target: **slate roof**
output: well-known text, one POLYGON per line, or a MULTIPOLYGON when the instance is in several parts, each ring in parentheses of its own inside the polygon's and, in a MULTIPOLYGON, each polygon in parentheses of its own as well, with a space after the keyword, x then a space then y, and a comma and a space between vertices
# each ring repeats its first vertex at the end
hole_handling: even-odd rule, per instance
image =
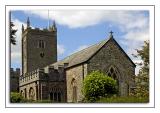
POLYGON ((68 63, 68 67, 71 67, 78 64, 82 63, 86 61, 98 51, 108 40, 104 40, 96 44, 86 48, 82 50, 72 54, 72 55, 69 56, 64 59, 57 62, 53 64, 50 65, 53 66, 56 68, 58 68, 58 65, 63 65, 64 63, 68 63))
MULTIPOLYGON (((104 40, 96 44, 84 49, 73 54, 69 56, 64 59, 50 65, 50 66, 54 66, 54 68, 58 68, 58 65, 64 65, 64 63, 68 63, 68 67, 66 68, 71 67, 84 62, 91 58, 98 50, 102 48, 102 46, 106 44, 112 37, 113 39, 113 36, 110 36, 110 38, 104 40)), ((124 51, 115 40, 116 43, 120 48, 133 64, 134 66, 135 64, 133 62, 124 51)))

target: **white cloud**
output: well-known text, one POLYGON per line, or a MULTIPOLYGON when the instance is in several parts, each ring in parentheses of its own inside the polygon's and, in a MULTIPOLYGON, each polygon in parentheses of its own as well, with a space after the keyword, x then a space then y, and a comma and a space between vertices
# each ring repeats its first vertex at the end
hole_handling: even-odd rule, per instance
MULTIPOLYGON (((70 28, 81 28, 89 26, 91 26, 104 22, 110 23, 105 27, 116 27, 124 35, 119 39, 121 39, 120 43, 128 49, 126 51, 132 59, 135 59, 130 55, 134 53, 135 53, 135 49, 137 49, 141 47, 143 43, 144 40, 149 40, 149 17, 142 11, 128 11, 118 10, 120 11, 114 10, 54 10, 50 10, 50 15, 49 13, 50 20, 55 20, 58 24, 67 26, 70 28)), ((39 17, 47 20, 48 18, 48 11, 46 10, 34 10, 30 11, 23 11, 26 13, 32 16, 37 16, 39 17)), ((58 54, 61 55, 65 52, 65 49, 63 45, 59 45, 57 46, 58 52, 58 54)), ((76 52, 89 46, 85 45, 83 45, 75 50, 74 52, 76 52)), ((21 30, 21 25, 20 28, 21 30)))
POLYGON ((64 54, 65 50, 64 46, 63 45, 59 45, 58 43, 57 48, 58 55, 60 55, 64 54))
POLYGON ((136 31, 132 30, 128 32, 124 35, 124 39, 129 40, 136 41, 140 41, 140 42, 145 40, 149 40, 149 32, 144 30, 140 31, 136 31))
MULTIPOLYGON (((147 24, 148 20, 143 13, 142 13, 138 11, 127 11, 119 10, 121 11, 105 10, 100 10, 102 11, 94 10, 53 10, 55 11, 50 10, 49 12, 49 16, 51 20, 55 20, 57 23, 62 25, 66 25, 71 28, 85 27, 90 26, 97 24, 101 22, 113 22, 118 27, 122 28, 121 30, 131 29, 136 28, 144 28, 147 24)), ((40 17, 44 19, 48 19, 48 11, 46 10, 33 10, 31 11, 25 11, 25 13, 35 15, 40 17)))

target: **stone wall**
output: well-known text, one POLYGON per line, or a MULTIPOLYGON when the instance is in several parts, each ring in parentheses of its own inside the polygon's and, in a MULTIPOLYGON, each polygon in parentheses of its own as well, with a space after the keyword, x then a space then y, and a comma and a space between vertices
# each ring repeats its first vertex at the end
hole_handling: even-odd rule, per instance
POLYGON ((19 92, 19 80, 20 72, 20 68, 16 68, 16 69, 15 71, 12 67, 10 70, 10 92, 19 92))
POLYGON ((48 31, 33 29, 29 28, 25 30, 22 35, 22 67, 23 71, 22 73, 30 72, 36 69, 41 68, 42 68, 57 61, 57 32, 55 31, 48 31), (39 47, 40 43, 40 41, 43 41, 44 43, 44 47, 39 47))
MULTIPOLYGON (((51 93, 55 94, 56 93, 58 94, 59 92, 61 99, 60 99, 61 101, 59 102, 66 102, 66 85, 64 76, 64 70, 63 73, 63 79, 62 76, 62 71, 60 71, 64 68, 57 70, 52 67, 47 67, 44 69, 38 69, 21 76, 20 79, 20 85, 19 83, 20 88, 20 92, 26 99, 35 100, 50 100, 51 98, 51 93), (31 91, 33 92, 35 93, 31 93, 31 91)), ((52 94, 52 99, 54 99, 53 96, 52 94)), ((54 100, 53 101, 54 103, 54 100)))
POLYGON ((119 89, 119 94, 122 96, 128 95, 129 89, 129 88, 134 86, 134 78, 133 80, 135 73, 135 68, 133 64, 131 62, 121 50, 117 45, 114 40, 115 39, 110 39, 103 47, 100 51, 95 54, 95 56, 90 59, 88 63, 88 73, 89 73, 95 70, 99 70, 107 74, 108 71, 111 66, 117 69, 117 75, 116 75, 119 80, 118 79, 119 89))
POLYGON ((23 97, 27 99, 36 100, 38 99, 36 98, 38 94, 36 90, 37 83, 35 82, 32 83, 30 83, 23 86, 20 86, 20 92, 23 97), (31 99, 30 94, 30 89, 32 89, 33 87, 33 94, 32 92, 33 97, 31 99))
POLYGON ((77 102, 82 100, 83 98, 82 92, 82 88, 84 76, 86 76, 87 72, 87 64, 83 64, 76 66, 72 68, 67 69, 66 72, 67 92, 67 102, 73 102, 73 86, 76 86, 77 92, 76 90, 77 94, 77 102))

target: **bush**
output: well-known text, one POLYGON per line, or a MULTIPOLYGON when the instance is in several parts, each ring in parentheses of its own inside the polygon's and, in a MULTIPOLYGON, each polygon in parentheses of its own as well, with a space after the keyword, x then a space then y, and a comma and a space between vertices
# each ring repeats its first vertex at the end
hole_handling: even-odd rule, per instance
POLYGON ((10 102, 13 103, 19 103, 24 101, 23 97, 18 93, 16 92, 11 92, 10 97, 10 102))
POLYGON ((84 80, 82 91, 85 97, 85 101, 94 102, 97 100, 101 97, 107 97, 112 96, 112 95, 117 93, 117 85, 115 80, 108 76, 98 71, 93 71, 93 72, 86 76, 86 78, 84 80))
POLYGON ((34 100, 24 99, 20 94, 20 93, 15 92, 11 92, 10 97, 10 102, 13 103, 52 103, 52 101, 50 100, 34 100))

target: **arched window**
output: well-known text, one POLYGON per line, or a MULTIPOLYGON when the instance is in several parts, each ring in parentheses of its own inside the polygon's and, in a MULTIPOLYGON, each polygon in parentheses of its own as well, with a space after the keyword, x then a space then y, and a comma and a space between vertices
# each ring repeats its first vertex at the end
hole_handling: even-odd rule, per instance
POLYGON ((23 95, 23 91, 22 89, 20 93, 21 95, 22 97, 23 95))
POLYGON ((54 101, 57 102, 57 92, 54 92, 54 101))
POLYGON ((72 102, 77 102, 77 89, 76 80, 73 78, 71 83, 72 87, 72 102))
POLYGON ((44 40, 39 40, 38 43, 38 48, 45 48, 46 44, 44 40))
POLYGON ((50 91, 50 100, 54 102, 61 102, 62 100, 62 93, 60 88, 59 88, 53 87, 55 88, 51 88, 50 91))
POLYGON ((50 100, 53 101, 53 92, 50 92, 50 100))
POLYGON ((61 102, 61 94, 62 93, 58 92, 58 102, 61 102))
POLYGON ((27 92, 25 87, 24 92, 24 98, 27 98, 27 92))
POLYGON ((114 78, 112 79, 116 80, 118 86, 119 88, 119 83, 118 72, 116 68, 112 66, 111 66, 108 71, 107 74, 108 76, 114 78))
POLYGON ((110 67, 107 73, 107 75, 111 77, 115 80, 118 80, 117 71, 114 67, 110 67))

